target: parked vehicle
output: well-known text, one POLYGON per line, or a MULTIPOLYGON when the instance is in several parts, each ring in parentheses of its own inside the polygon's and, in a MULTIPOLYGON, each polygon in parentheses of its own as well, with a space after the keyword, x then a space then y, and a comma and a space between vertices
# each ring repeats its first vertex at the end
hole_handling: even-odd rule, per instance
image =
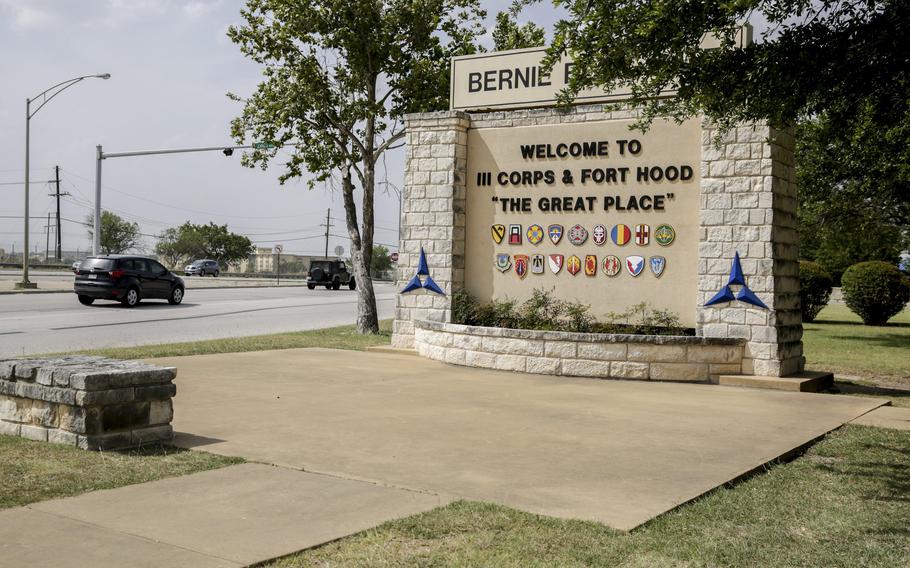
POLYGON ((184 298, 185 288, 183 280, 155 260, 146 257, 125 255, 103 255, 84 259, 76 272, 74 290, 83 305, 91 305, 97 299, 120 301, 126 307, 134 307, 143 299, 165 299, 172 305, 180 304, 184 298))
POLYGON ((310 267, 307 273, 307 285, 308 289, 313 290, 318 285, 324 286, 328 289, 338 290, 343 285, 347 285, 350 290, 355 290, 356 286, 355 278, 349 271, 344 261, 338 260, 315 260, 311 262, 310 267))
POLYGON ((220 268, 216 260, 201 259, 196 261, 185 267, 184 271, 186 276, 196 275, 201 276, 212 275, 210 276, 217 277, 220 273, 220 268))

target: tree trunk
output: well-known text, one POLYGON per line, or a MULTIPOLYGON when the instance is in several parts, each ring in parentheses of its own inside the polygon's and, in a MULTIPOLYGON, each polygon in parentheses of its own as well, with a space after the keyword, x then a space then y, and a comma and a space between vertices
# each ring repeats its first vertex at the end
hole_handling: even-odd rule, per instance
MULTIPOLYGON (((364 254, 365 240, 361 239, 361 233, 358 226, 356 206, 353 195, 354 187, 349 168, 342 175, 342 191, 347 227, 351 243, 352 261, 358 296, 357 317, 357 330, 363 334, 375 334, 379 332, 378 317, 374 290, 369 272, 369 265, 371 256, 371 247, 368 254, 364 254)), ((367 216, 371 221, 370 226, 372 230, 372 199, 369 211, 364 210, 365 228, 367 216)), ((367 188, 364 188, 364 201, 366 206, 367 188)), ((370 248, 373 239, 369 238, 370 248)))

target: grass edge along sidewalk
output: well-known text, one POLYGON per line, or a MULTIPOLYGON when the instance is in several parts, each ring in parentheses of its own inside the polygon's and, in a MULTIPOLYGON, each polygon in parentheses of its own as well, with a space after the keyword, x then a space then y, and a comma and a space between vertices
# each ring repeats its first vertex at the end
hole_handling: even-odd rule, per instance
POLYGON ((293 568, 335 566, 361 567, 483 566, 488 567, 590 567, 723 566, 886 567, 907 566, 910 559, 910 475, 910 432, 849 425, 830 434, 795 461, 775 466, 733 486, 724 486, 627 534, 594 522, 554 519, 491 504, 462 501, 418 515, 385 523, 374 529, 264 564, 270 568, 293 568))
POLYGON ((0 435, 0 498, 0 509, 25 505, 45 500, 73 496, 92 491, 114 488, 215 469, 244 462, 242 458, 226 457, 198 451, 191 451, 164 445, 152 445, 130 450, 107 452, 88 451, 65 445, 27 440, 22 438, 0 435))

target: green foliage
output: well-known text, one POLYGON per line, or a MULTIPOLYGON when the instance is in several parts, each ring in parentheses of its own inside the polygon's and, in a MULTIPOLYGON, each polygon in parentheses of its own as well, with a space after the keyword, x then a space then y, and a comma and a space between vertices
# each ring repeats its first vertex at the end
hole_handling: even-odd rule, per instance
POLYGON ((865 325, 884 325, 889 319, 903 310, 910 298, 910 285, 906 276, 893 265, 878 261, 871 261, 857 264, 847 269, 842 276, 842 288, 845 301, 848 307, 862 319, 865 325))
POLYGON ((370 275, 376 276, 388 270, 392 267, 392 261, 388 249, 384 246, 378 245, 373 247, 373 253, 371 257, 370 275))
POLYGON ((607 322, 597 322, 590 312, 590 306, 581 303, 562 300, 555 297, 554 290, 534 289, 530 298, 520 305, 514 300, 504 300, 494 299, 491 303, 481 304, 466 291, 457 291, 453 297, 453 322, 479 326, 556 331, 672 335, 691 334, 691 330, 687 330, 681 327, 678 316, 669 310, 655 309, 644 303, 635 305, 623 312, 610 314, 607 322))
MULTIPOLYGON (((102 211, 101 224, 100 249, 103 254, 121 254, 137 247, 140 241, 140 231, 137 223, 132 223, 109 211, 102 211)), ((87 216, 88 235, 92 240, 94 233, 93 229, 94 223, 93 214, 87 216)))
POLYGON ((532 22, 528 22, 522 26, 515 21, 509 12, 499 12, 496 17, 496 23, 491 35, 494 41, 494 50, 499 51, 543 46, 545 42, 545 36, 544 29, 532 22))
POLYGON ((405 135, 403 117, 407 113, 448 109, 450 56, 476 52, 475 41, 484 31, 481 22, 485 14, 477 0, 248 0, 241 12, 243 24, 229 27, 228 35, 246 56, 262 66, 264 79, 246 100, 229 93, 232 99, 245 103, 241 115, 232 122, 231 133, 239 143, 249 139, 276 141, 276 149, 255 151, 244 156, 242 164, 266 168, 284 144, 292 151, 280 181, 306 176, 309 186, 335 179, 340 181, 354 272, 358 282, 358 328, 365 333, 378 333, 378 319, 374 291, 367 278, 372 264, 376 164, 385 151, 400 144, 405 135), (359 218, 355 195, 355 179, 362 193, 359 218))
POLYGON ((810 322, 814 321, 819 312, 828 304, 833 285, 833 280, 830 274, 818 264, 810 261, 799 261, 800 298, 802 317, 803 322, 810 322))
POLYGON ((176 228, 170 228, 161 233, 154 252, 172 268, 189 261, 205 258, 218 261, 223 267, 235 261, 246 259, 253 252, 254 247, 248 237, 229 232, 227 225, 216 225, 212 223, 205 225, 198 225, 187 222, 176 228))

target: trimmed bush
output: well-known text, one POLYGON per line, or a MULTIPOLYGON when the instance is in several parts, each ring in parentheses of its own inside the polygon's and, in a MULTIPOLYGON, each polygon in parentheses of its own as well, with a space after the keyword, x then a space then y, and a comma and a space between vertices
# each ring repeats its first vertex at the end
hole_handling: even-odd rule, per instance
POLYGON ((856 264, 848 268, 842 276, 842 288, 845 301, 848 307, 861 318, 866 325, 884 325, 889 319, 903 310, 910 298, 910 284, 905 276, 893 265, 879 261, 870 261, 856 264))
POLYGON ((802 317, 803 322, 812 322, 823 308, 828 304, 833 285, 833 279, 827 271, 817 263, 809 261, 799 261, 800 298, 802 317))

